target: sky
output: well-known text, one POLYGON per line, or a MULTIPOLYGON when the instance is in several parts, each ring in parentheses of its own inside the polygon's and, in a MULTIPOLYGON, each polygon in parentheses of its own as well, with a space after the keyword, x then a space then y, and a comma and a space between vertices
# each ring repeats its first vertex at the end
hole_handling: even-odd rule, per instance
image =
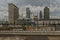
POLYGON ((8 3, 12 3, 16 5, 18 8, 19 6, 19 13, 21 17, 22 13, 23 13, 25 17, 26 15, 26 7, 29 7, 33 15, 36 15, 40 13, 38 12, 42 11, 42 14, 44 14, 43 11, 44 7, 47 6, 50 8, 50 18, 60 18, 60 0, 0 0, 0 20, 7 20, 8 18, 8 3))

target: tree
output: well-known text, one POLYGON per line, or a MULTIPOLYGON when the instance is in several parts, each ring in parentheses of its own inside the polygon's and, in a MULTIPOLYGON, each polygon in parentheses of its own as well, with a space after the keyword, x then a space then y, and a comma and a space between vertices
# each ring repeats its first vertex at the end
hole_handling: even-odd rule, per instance
POLYGON ((22 24, 23 30, 26 30, 26 26, 25 28, 26 23, 24 19, 23 20, 22 24))

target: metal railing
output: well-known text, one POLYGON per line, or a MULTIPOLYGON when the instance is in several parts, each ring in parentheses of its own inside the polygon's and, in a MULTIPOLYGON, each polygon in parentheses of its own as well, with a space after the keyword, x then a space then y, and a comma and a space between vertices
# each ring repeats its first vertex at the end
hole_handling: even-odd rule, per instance
POLYGON ((3 34, 10 35, 14 34, 12 35, 60 35, 60 31, 0 31, 1 36, 3 34))

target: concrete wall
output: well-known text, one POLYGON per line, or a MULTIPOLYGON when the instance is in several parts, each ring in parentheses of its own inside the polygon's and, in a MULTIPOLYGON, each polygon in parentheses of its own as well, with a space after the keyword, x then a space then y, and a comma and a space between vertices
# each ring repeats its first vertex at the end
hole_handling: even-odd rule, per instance
POLYGON ((60 36, 0 36, 0 40, 60 40, 60 36))

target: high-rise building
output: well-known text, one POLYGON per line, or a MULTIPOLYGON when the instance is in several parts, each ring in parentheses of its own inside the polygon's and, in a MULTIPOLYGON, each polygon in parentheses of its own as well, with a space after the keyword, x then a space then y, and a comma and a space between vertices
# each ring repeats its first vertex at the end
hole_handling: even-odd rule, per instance
POLYGON ((31 14, 31 12, 29 8, 26 8, 26 18, 30 18, 31 14))
POLYGON ((19 15, 19 8, 12 3, 9 3, 8 5, 9 17, 9 23, 11 24, 15 24, 15 21, 18 19, 19 15))
POLYGON ((39 15, 39 19, 42 19, 42 11, 40 11, 39 15))
POLYGON ((49 9, 50 8, 46 7, 44 9, 44 19, 49 19, 49 9))

